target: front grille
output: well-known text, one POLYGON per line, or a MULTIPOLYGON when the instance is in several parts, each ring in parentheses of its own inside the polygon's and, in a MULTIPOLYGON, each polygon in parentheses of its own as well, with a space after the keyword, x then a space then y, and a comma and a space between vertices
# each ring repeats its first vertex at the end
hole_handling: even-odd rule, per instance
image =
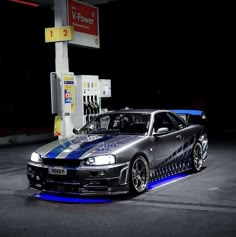
POLYGON ((68 174, 66 175, 54 175, 48 174, 47 177, 47 182, 64 183, 79 183, 79 176, 77 175, 75 170, 71 171, 68 170, 68 174))
POLYGON ((74 159, 55 159, 47 158, 43 158, 42 161, 44 165, 59 166, 79 166, 81 161, 82 160, 74 159))

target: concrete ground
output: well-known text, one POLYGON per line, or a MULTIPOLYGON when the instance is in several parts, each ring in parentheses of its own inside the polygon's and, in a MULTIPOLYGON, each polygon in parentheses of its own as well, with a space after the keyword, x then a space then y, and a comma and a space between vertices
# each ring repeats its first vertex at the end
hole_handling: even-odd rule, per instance
POLYGON ((113 198, 111 203, 95 204, 71 204, 45 201, 37 199, 32 195, 37 192, 29 189, 26 174, 26 165, 30 158, 31 152, 45 143, 39 143, 0 147, 0 237, 41 236, 115 236, 179 236, 214 237, 218 236, 227 237, 236 236, 236 139, 209 139, 209 156, 204 168, 200 173, 192 174, 178 181, 162 187, 157 187, 139 196, 133 197, 127 195, 113 198))

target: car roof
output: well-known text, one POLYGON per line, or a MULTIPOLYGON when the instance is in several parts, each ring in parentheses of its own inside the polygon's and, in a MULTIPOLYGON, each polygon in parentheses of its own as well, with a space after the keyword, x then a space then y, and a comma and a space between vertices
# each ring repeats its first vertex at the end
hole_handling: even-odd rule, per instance
POLYGON ((122 109, 118 110, 108 111, 110 113, 146 113, 150 114, 156 112, 171 112, 171 111, 163 109, 122 109))

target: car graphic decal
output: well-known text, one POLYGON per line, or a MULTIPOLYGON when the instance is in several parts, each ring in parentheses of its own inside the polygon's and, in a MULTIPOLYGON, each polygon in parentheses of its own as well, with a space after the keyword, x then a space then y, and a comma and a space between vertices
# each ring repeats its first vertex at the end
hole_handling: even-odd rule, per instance
POLYGON ((191 157, 192 153, 192 148, 194 144, 204 132, 205 131, 201 130, 198 133, 189 139, 179 148, 157 166, 150 170, 150 179, 151 181, 156 180, 158 180, 171 175, 177 174, 182 172, 187 171, 192 169, 191 157))
POLYGON ((98 144, 102 142, 104 142, 114 137, 115 136, 109 135, 111 136, 105 136, 101 138, 94 140, 93 141, 84 143, 79 147, 67 155, 69 156, 65 157, 68 159, 77 159, 79 158, 85 153, 92 148, 98 144))
POLYGON ((70 143, 72 142, 69 141, 65 142, 66 143, 60 145, 56 147, 52 150, 48 152, 45 156, 45 158, 56 158, 62 151, 63 153, 63 150, 67 148, 72 144, 70 143))
POLYGON ((180 173, 187 170, 191 169, 191 158, 190 160, 191 153, 191 149, 190 147, 186 148, 188 149, 182 150, 183 146, 181 148, 182 152, 175 152, 167 158, 160 164, 154 168, 150 171, 150 179, 151 181, 156 180, 158 180, 171 175, 180 173))

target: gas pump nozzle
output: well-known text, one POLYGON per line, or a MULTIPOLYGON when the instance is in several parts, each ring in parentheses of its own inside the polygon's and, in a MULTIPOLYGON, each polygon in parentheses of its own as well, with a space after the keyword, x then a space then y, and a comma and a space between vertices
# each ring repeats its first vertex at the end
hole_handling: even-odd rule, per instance
POLYGON ((96 113, 95 111, 96 115, 100 113, 99 112, 100 107, 97 101, 97 96, 95 96, 95 103, 94 101, 95 107, 95 109, 96 113))

